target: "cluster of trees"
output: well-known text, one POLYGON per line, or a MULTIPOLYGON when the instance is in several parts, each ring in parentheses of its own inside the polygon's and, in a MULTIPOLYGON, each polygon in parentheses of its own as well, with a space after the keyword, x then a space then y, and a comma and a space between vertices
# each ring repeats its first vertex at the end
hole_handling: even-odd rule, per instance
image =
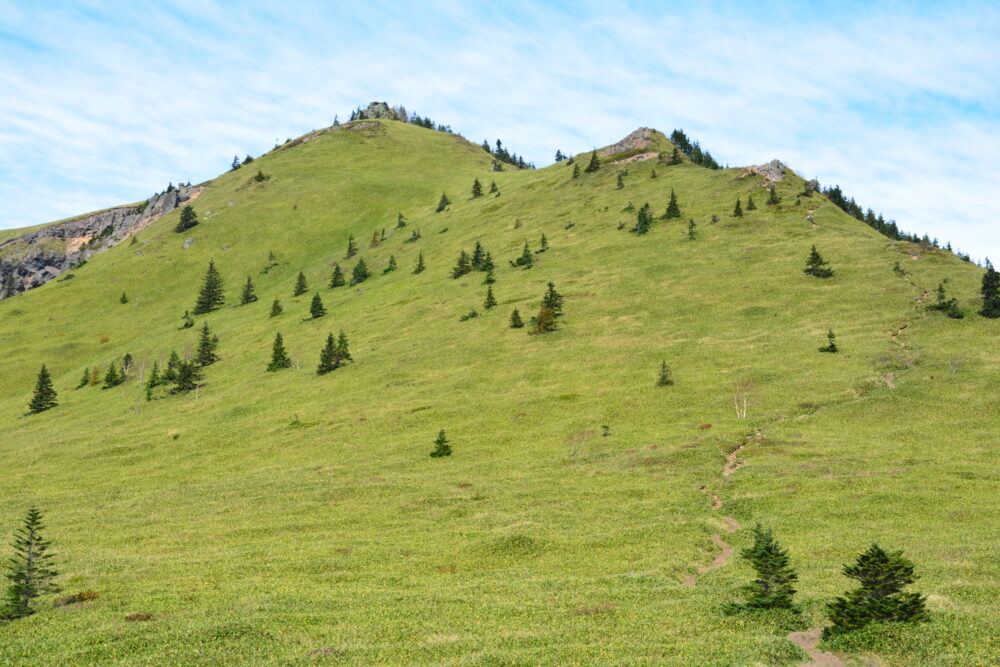
MULTIPOLYGON (((316 371, 317 375, 324 375, 337 369, 349 362, 353 361, 349 348, 349 343, 345 332, 341 330, 336 340, 332 333, 328 334, 324 345, 320 352, 318 365, 316 371)), ((271 358, 265 369, 269 372, 275 372, 292 367, 292 361, 285 347, 282 335, 279 331, 275 336, 272 346, 271 358)))
POLYGON ((231 171, 239 170, 241 166, 249 164, 253 162, 254 158, 248 154, 241 162, 240 158, 235 155, 231 164, 231 171))
MULTIPOLYGON (((651 228, 654 222, 654 218, 649 203, 645 203, 638 211, 635 225, 629 230, 633 233, 640 235, 647 233, 651 228)), ((679 218, 683 216, 679 206, 675 192, 672 189, 665 213, 659 218, 665 220, 679 218)), ((693 232, 694 227, 689 225, 689 237, 693 232)))
POLYGON ((415 125, 425 128, 447 133, 452 133, 452 129, 449 125, 445 125, 436 123, 428 117, 422 117, 417 114, 413 114, 410 118, 409 123, 415 125))
MULTIPOLYGON (((719 169, 721 168, 708 151, 703 151, 697 141, 692 142, 682 129, 675 129, 670 136, 671 142, 685 155, 695 164, 711 169, 719 169)), ((678 158, 675 153, 670 164, 676 164, 672 160, 678 158)))
MULTIPOLYGON (((926 597, 921 594, 902 590, 916 580, 914 564, 903 556, 901 551, 886 551, 874 542, 870 547, 858 556, 855 562, 844 566, 842 574, 860 583, 859 587, 846 592, 827 605, 827 613, 831 624, 823 630, 825 638, 857 630, 873 622, 914 622, 927 620, 926 597)), ((754 543, 740 552, 756 572, 756 578, 743 588, 744 601, 727 604, 724 609, 729 613, 750 612, 774 609, 798 611, 794 601, 798 574, 792 566, 788 552, 777 541, 771 530, 758 525, 754 529, 754 543)))
MULTIPOLYGON (((464 250, 460 251, 455 267, 452 270, 450 275, 452 279, 457 279, 474 271, 479 271, 487 273, 484 284, 492 285, 495 281, 494 271, 495 267, 491 253, 485 250, 481 243, 477 240, 471 255, 464 250)), ((422 261, 422 254, 419 259, 422 261)))
POLYGON ((491 147, 488 141, 484 139, 481 145, 484 150, 495 158, 494 170, 499 171, 503 168, 497 168, 498 163, 503 163, 519 169, 535 169, 535 165, 517 154, 507 150, 503 145, 500 139, 496 139, 496 145, 495 149, 491 147))

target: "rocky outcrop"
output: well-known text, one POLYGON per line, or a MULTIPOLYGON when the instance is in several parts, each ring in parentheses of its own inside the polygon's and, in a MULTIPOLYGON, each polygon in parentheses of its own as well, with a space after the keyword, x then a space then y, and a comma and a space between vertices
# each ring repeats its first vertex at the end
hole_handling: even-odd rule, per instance
POLYGON ((615 144, 602 149, 598 151, 598 155, 603 156, 607 156, 634 150, 644 149, 651 145, 654 141, 653 132, 656 132, 652 128, 640 127, 615 144))
MULTIPOLYGON (((46 227, 0 244, 0 285, 13 285, 16 294, 39 286, 57 277, 69 269, 82 263, 92 256, 114 246, 159 218, 201 194, 202 187, 183 186, 154 196, 138 206, 117 207, 46 227)), ((0 287, 0 298, 14 296, 0 287)))
POLYGON ((400 106, 396 107, 390 107, 386 102, 371 102, 363 112, 365 119, 381 119, 396 120, 404 122, 409 122, 408 114, 404 107, 400 106))
POLYGON ((775 159, 765 164, 748 167, 749 172, 759 175, 763 177, 766 185, 770 185, 779 182, 784 179, 786 168, 779 160, 775 159))

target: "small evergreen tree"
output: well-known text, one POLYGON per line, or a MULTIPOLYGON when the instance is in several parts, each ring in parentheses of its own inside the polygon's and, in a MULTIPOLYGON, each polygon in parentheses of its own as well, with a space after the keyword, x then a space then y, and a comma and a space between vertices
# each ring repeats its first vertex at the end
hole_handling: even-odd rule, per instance
POLYGON ((477 178, 475 178, 471 190, 471 195, 473 199, 478 198, 482 196, 482 188, 481 184, 477 178))
POLYGON ((557 149, 555 156, 555 162, 560 162, 566 159, 565 157, 560 150, 557 149))
POLYGON ((299 272, 294 288, 293 292, 293 296, 299 296, 306 293, 308 290, 308 284, 303 272, 299 272))
POLYGON ((450 204, 450 200, 444 192, 442 194, 436 209, 435 212, 440 212, 445 210, 450 204))
POLYGON ((678 165, 682 163, 682 158, 679 149, 675 146, 673 149, 671 157, 667 165, 678 165))
POLYGON ((843 575, 859 582, 861 587, 847 592, 828 605, 828 615, 833 624, 824 630, 824 637, 829 637, 861 628, 872 622, 914 622, 927 620, 926 598, 918 593, 902 592, 903 588, 916 580, 914 564, 903 556, 901 551, 887 552, 874 542, 866 551, 859 555, 855 563, 843 568, 843 575))
POLYGON ((193 327, 195 323, 193 318, 190 314, 189 311, 185 311, 182 317, 182 324, 181 329, 185 329, 193 327))
POLYGON ((283 308, 279 300, 275 299, 272 304, 272 305, 269 317, 273 318, 282 314, 283 312, 283 308))
POLYGON ((682 216, 674 190, 672 189, 669 201, 664 216, 665 219, 670 219, 679 218, 682 216))
POLYGON ((185 205, 181 212, 180 218, 174 230, 177 233, 181 233, 196 226, 199 222, 196 213, 191 205, 185 205))
POLYGON ((510 318, 510 322, 509 324, 510 328, 524 328, 524 323, 518 310, 516 307, 512 312, 510 318))
POLYGON ((992 319, 1000 317, 1000 273, 995 270, 989 259, 985 261, 985 272, 982 279, 981 288, 981 293, 983 301, 982 309, 978 312, 981 316, 992 319))
POLYGON ((617 189, 623 189, 625 186, 624 182, 623 175, 620 171, 617 175, 617 186, 616 184, 617 189))
POLYGON ((549 248, 549 244, 546 236, 543 232, 540 239, 540 245, 539 249, 536 253, 546 252, 549 248))
POLYGON ((387 274, 392 272, 397 269, 397 262, 394 255, 390 255, 389 261, 386 267, 383 271, 383 274, 387 274))
POLYGON ((35 387, 32 398, 29 403, 28 410, 28 414, 37 414, 50 409, 58 405, 57 400, 57 393, 52 384, 51 376, 45 365, 43 364, 38 374, 35 387))
POLYGON ((553 282, 549 282, 545 293, 542 300, 542 306, 551 310, 554 316, 558 317, 562 315, 563 300, 563 296, 559 293, 556 290, 553 282))
POLYGON ((258 300, 252 279, 249 275, 240 295, 240 305, 247 305, 258 300))
POLYGON ((445 432, 442 428, 434 442, 436 448, 429 454, 433 458, 438 458, 451 456, 452 450, 448 440, 445 435, 445 432))
POLYGON ((340 286, 344 286, 346 282, 343 272, 339 264, 335 264, 331 279, 329 285, 330 288, 335 288, 340 286))
POLYGON ((572 178, 575 179, 579 178, 580 174, 580 172, 579 165, 575 164, 573 166, 572 174, 572 178))
POLYGON ((470 258, 470 262, 473 269, 478 270, 482 270, 485 257, 485 252, 480 242, 478 240, 475 244, 473 251, 470 258))
POLYGON ((365 263, 364 258, 360 258, 352 270, 352 277, 351 284, 356 285, 368 279, 371 275, 366 263, 365 263))
POLYGON ((104 378, 104 383, 101 389, 109 389, 121 384, 122 379, 119 373, 117 366, 113 361, 109 366, 104 378))
POLYGON ((936 292, 936 303, 927 306, 927 310, 936 310, 945 313, 948 317, 956 319, 963 319, 965 314, 959 306, 956 298, 948 298, 945 289, 945 280, 939 283, 936 292))
POLYGON ((831 328, 827 335, 828 340, 828 344, 818 349, 820 352, 837 353, 839 350, 835 340, 835 335, 831 328))
POLYGON ((737 198, 734 209, 732 213, 733 217, 743 217, 743 211, 741 205, 740 199, 737 198))
POLYGON ((319 293, 315 293, 312 299, 310 307, 310 314, 314 320, 326 315, 326 310, 319 293))
POLYGON ((779 204, 781 200, 778 196, 776 192, 776 187, 772 184, 769 189, 769 197, 767 203, 769 205, 775 205, 779 204))
POLYGON ((491 181, 491 183, 489 191, 490 194, 494 194, 496 197, 500 196, 500 191, 495 181, 491 181))
POLYGON ((25 617, 35 613, 34 600, 44 594, 59 590, 52 581, 58 573, 52 565, 53 554, 49 553, 50 543, 42 534, 45 528, 41 513, 36 507, 32 506, 14 535, 13 549, 15 554, 8 560, 8 570, 5 576, 9 582, 4 602, 0 609, 0 619, 12 620, 25 617))
POLYGON ((464 250, 461 251, 455 266, 451 273, 451 278, 456 279, 471 272, 472 268, 471 260, 468 254, 464 250))
POLYGON ((530 333, 535 334, 539 334, 554 331, 557 329, 556 315, 550 307, 542 306, 539 311, 538 315, 533 320, 533 326, 530 333))
POLYGON ((85 367, 82 378, 76 388, 77 390, 83 388, 89 384, 90 374, 90 369, 85 367))
POLYGON ((233 161, 231 165, 231 170, 234 171, 240 168, 241 164, 240 160, 238 156, 234 156, 233 161))
POLYGON ((176 351, 171 351, 167 363, 166 368, 162 376, 163 382, 166 383, 174 382, 176 379, 177 369, 181 362, 180 358, 176 351))
POLYGON ((638 210, 636 224, 630 231, 638 235, 642 235, 646 233, 651 229, 653 222, 653 217, 648 203, 646 203, 638 210))
POLYGON ((688 236, 689 240, 696 240, 697 236, 696 225, 695 221, 693 219, 689 219, 688 230, 688 236))
POLYGON ((319 376, 330 372, 337 368, 336 359, 336 346, 334 337, 331 332, 326 339, 326 343, 320 354, 320 361, 316 371, 319 376))
POLYGON ((491 267, 486 270, 486 274, 484 278, 484 284, 489 285, 495 284, 496 282, 494 271, 494 267, 491 267))
POLYGON ((526 240, 521 254, 512 264, 515 266, 520 266, 525 269, 529 269, 533 267, 534 258, 530 248, 529 244, 526 240))
POLYGON ((674 383, 671 372, 665 361, 662 361, 657 381, 657 386, 663 387, 664 386, 672 386, 674 383))
POLYGON ((353 359, 350 353, 348 339, 344 331, 340 330, 335 351, 335 358, 338 366, 345 364, 346 362, 353 361, 353 359))
POLYGON ((197 389, 199 381, 201 377, 198 371, 199 368, 197 364, 191 361, 184 359, 177 362, 173 380, 175 393, 185 393, 197 389))
POLYGON ((372 238, 370 242, 370 247, 374 248, 381 244, 382 237, 379 231, 375 230, 373 234, 372 238))
POLYGON ((822 257, 814 244, 807 260, 807 266, 804 271, 807 275, 811 275, 818 278, 829 278, 834 274, 833 270, 829 267, 827 262, 822 257))
POLYGON ((222 306, 225 299, 223 291, 223 282, 221 276, 215 266, 213 261, 210 261, 206 274, 193 311, 195 315, 205 314, 214 310, 222 306))
POLYGON ((397 224, 397 228, 402 228, 406 226, 406 219, 404 215, 400 212, 398 214, 397 224))
POLYGON ((748 211, 756 210, 757 208, 753 199, 752 195, 748 195, 746 209, 748 211))
POLYGON ((590 160, 585 170, 588 174, 589 173, 595 172, 600 169, 601 164, 600 159, 595 148, 595 150, 593 150, 591 155, 590 160))
POLYGON ((129 299, 126 293, 126 292, 123 291, 120 297, 119 301, 121 304, 125 304, 129 303, 129 299))
POLYGON ((275 372, 292 366, 291 361, 284 346, 282 337, 280 333, 277 333, 272 347, 272 352, 271 359, 267 367, 267 372, 275 372))
POLYGON ((423 257, 422 252, 418 254, 418 261, 413 271, 413 274, 418 274, 423 272, 426 268, 425 262, 423 257))
POLYGON ((349 238, 345 258, 348 259, 356 255, 358 250, 356 242, 352 234, 349 238))
POLYGON ((725 606, 725 610, 731 612, 742 610, 754 611, 768 609, 794 609, 793 597, 796 592, 794 585, 799 577, 791 565, 787 550, 783 549, 774 537, 770 528, 765 529, 759 524, 753 529, 754 543, 741 551, 741 556, 750 563, 757 575, 751 583, 743 587, 745 594, 745 601, 741 603, 732 603, 725 606))
POLYGON ((491 309, 497 305, 497 302, 493 293, 491 284, 487 289, 486 297, 484 303, 484 309, 488 310, 491 309))
POLYGON ((197 364, 203 367, 208 366, 216 362, 219 358, 216 352, 218 345, 218 338, 212 335, 207 322, 204 323, 200 333, 195 359, 197 364))
POLYGON ((651 179, 655 179, 659 177, 655 168, 654 167, 651 171, 650 177, 651 179))
POLYGON ((158 362, 154 361, 151 371, 147 379, 145 390, 145 397, 147 401, 151 401, 153 397, 153 390, 161 384, 161 378, 159 370, 158 362))

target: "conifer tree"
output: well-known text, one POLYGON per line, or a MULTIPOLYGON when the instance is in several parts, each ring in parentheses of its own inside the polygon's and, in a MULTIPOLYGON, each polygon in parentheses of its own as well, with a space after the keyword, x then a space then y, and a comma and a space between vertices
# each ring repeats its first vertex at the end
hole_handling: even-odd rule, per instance
POLYGON ((651 171, 650 179, 655 179, 659 177, 655 168, 654 167, 651 171))
POLYGON ((9 298, 15 296, 17 292, 17 287, 15 278, 13 273, 9 273, 4 277, 3 284, 3 298, 9 298))
POLYGON ((830 603, 827 608, 832 625, 824 629, 824 638, 856 630, 876 621, 901 622, 915 622, 927 619, 926 598, 919 593, 903 592, 903 588, 916 580, 914 564, 903 556, 901 551, 887 552, 874 542, 866 551, 859 555, 855 563, 844 567, 842 574, 861 583, 859 588, 847 592, 830 603))
POLYGON ((635 225, 631 231, 638 235, 642 235, 646 233, 650 230, 653 223, 653 218, 651 213, 649 204, 645 203, 639 210, 637 214, 637 220, 635 225))
POLYGON ((218 345, 218 339, 212 335, 207 322, 204 323, 200 333, 195 359, 198 364, 203 367, 211 365, 218 360, 218 355, 215 353, 218 345))
POLYGON ((176 351, 171 351, 167 363, 166 368, 162 376, 164 383, 175 382, 177 370, 181 362, 180 358, 176 351))
POLYGON ((620 171, 617 175, 617 186, 616 184, 617 189, 623 189, 625 186, 622 173, 620 171))
POLYGON ((543 232, 540 239, 540 247, 537 252, 539 253, 547 251, 549 248, 549 244, 547 240, 546 236, 543 232))
POLYGON ((526 240, 521 254, 513 263, 514 266, 520 266, 525 269, 529 269, 533 267, 534 259, 529 244, 526 240))
POLYGON ((185 311, 182 317, 182 324, 181 329, 192 328, 195 324, 194 320, 189 311, 185 311))
POLYGON ((387 274, 392 272, 397 269, 397 262, 394 255, 390 255, 389 261, 386 267, 383 271, 383 274, 387 274))
POLYGON ((123 291, 120 297, 119 301, 121 304, 125 304, 129 303, 129 299, 126 293, 126 292, 123 291))
POLYGON ((988 258, 985 263, 985 272, 982 279, 981 288, 981 293, 983 301, 982 309, 978 312, 981 316, 992 319, 1000 317, 1000 274, 994 268, 988 258))
POLYGON ((104 378, 104 383, 102 389, 109 389, 119 385, 123 381, 120 375, 116 364, 113 361, 109 366, 104 378))
POLYGON ((774 537, 770 528, 765 529, 759 524, 753 529, 754 543, 741 551, 741 556, 748 561, 756 572, 756 578, 743 588, 745 595, 745 602, 725 605, 724 610, 731 612, 742 610, 754 611, 768 609, 794 609, 793 597, 796 592, 794 585, 799 576, 791 566, 787 550, 783 549, 774 537))
POLYGON ((535 334, 539 334, 554 331, 557 329, 556 315, 550 307, 542 306, 539 311, 538 315, 533 318, 533 326, 530 333, 535 334))
POLYGON ((331 372, 337 368, 336 361, 336 346, 334 337, 331 332, 326 339, 326 343, 320 354, 320 359, 316 374, 321 375, 331 372))
POLYGON ((672 386, 674 383, 671 372, 665 361, 662 361, 657 381, 657 386, 663 387, 664 386, 672 386))
POLYGON ((275 299, 272 305, 269 317, 273 318, 282 314, 283 312, 283 308, 279 300, 275 299))
POLYGON ((562 315, 563 300, 563 296, 559 293, 556 290, 553 282, 549 282, 545 293, 542 300, 542 306, 551 309, 554 316, 558 317, 562 315))
POLYGON ((524 328, 524 323, 518 310, 516 307, 512 312, 510 318, 510 328, 524 328))
POLYGON ((555 162, 560 162, 567 158, 565 158, 565 157, 560 150, 557 149, 555 156, 555 162))
POLYGON ((339 264, 335 264, 329 285, 330 288, 334 288, 345 285, 346 281, 342 270, 339 264))
POLYGON ((152 391, 161 383, 161 379, 159 369, 158 362, 154 361, 151 372, 147 379, 145 390, 145 397, 147 401, 151 401, 153 397, 152 391))
POLYGON ((668 205, 664 217, 666 219, 680 218, 682 214, 681 213, 674 190, 672 188, 668 205))
POLYGON ((455 267, 454 267, 451 273, 451 278, 456 279, 471 272, 472 270, 471 260, 468 254, 463 250, 461 250, 455 267))
POLYGON ((488 272, 493 270, 495 267, 491 253, 487 251, 480 265, 479 270, 488 272))
POLYGON ((422 252, 418 254, 418 261, 413 271, 413 274, 418 274, 423 272, 426 268, 425 262, 423 257, 422 252))
POLYGON ((252 279, 249 275, 241 291, 240 302, 241 305, 247 305, 258 300, 252 279))
POLYGON ((678 165, 682 163, 682 159, 681 154, 676 145, 673 149, 671 157, 667 165, 678 165))
POLYGON ((590 160, 585 170, 588 174, 589 173, 595 172, 600 169, 601 163, 598 155, 596 149, 591 152, 592 154, 590 160))
POLYGON ((688 236, 689 240, 696 240, 697 236, 696 225, 695 221, 693 219, 689 219, 688 230, 688 236))
POLYGON ((470 258, 471 267, 476 270, 481 270, 482 268, 485 257, 485 252, 480 242, 478 240, 475 244, 473 251, 470 258))
POLYGON ((495 181, 491 181, 491 183, 489 191, 490 194, 494 194, 496 196, 500 196, 500 191, 495 181))
POLYGON ((814 244, 807 260, 807 266, 804 271, 807 275, 811 275, 818 278, 829 278, 834 274, 833 270, 829 267, 827 262, 822 257, 814 244))
POLYGON ((495 284, 496 281, 493 267, 491 267, 486 270, 486 274, 484 278, 484 284, 489 285, 495 284))
POLYGON ((13 549, 15 554, 8 561, 8 570, 5 575, 9 582, 3 603, 0 607, 0 619, 11 620, 25 617, 35 613, 34 600, 44 594, 57 591, 53 580, 58 573, 52 565, 53 555, 49 551, 51 543, 43 537, 44 526, 41 513, 36 507, 31 506, 14 535, 13 549))
POLYGON ((348 340, 345 333, 342 329, 339 333, 335 352, 335 356, 338 367, 349 361, 354 361, 350 353, 348 340))
POLYGON ((957 298, 948 298, 945 289, 945 281, 941 281, 936 290, 936 303, 927 306, 927 310, 936 310, 945 313, 949 318, 960 319, 964 318, 964 312, 958 306, 957 298))
POLYGON ((450 200, 445 193, 442 193, 441 197, 438 204, 435 212, 440 212, 445 210, 450 204, 450 200))
POLYGON ((450 456, 452 453, 452 449, 445 435, 445 432, 442 428, 434 442, 436 448, 429 454, 433 458, 438 458, 450 456))
POLYGON ((223 282, 221 276, 215 266, 213 261, 210 261, 206 274, 193 311, 195 315, 205 314, 214 310, 222 306, 225 300, 223 292, 223 282))
POLYGON ((818 349, 820 352, 837 353, 839 350, 835 340, 835 335, 831 328, 827 335, 828 340, 828 344, 818 349))
POLYGON ((473 199, 478 198, 482 196, 482 188, 481 184, 477 178, 475 178, 471 190, 471 195, 473 199))
POLYGON ((732 214, 733 217, 743 217, 743 211, 741 205, 740 199, 738 197, 732 214))
POLYGON ((580 172, 579 165, 575 164, 573 166, 572 174, 572 178, 575 179, 579 178, 580 174, 580 172))
POLYGON ((358 284, 366 280, 370 277, 370 272, 363 258, 359 258, 357 263, 352 270, 352 277, 351 284, 354 285, 358 284))
POLYGON ((748 195, 746 209, 746 211, 756 210, 756 206, 753 199, 752 195, 748 195))
POLYGON ((308 284, 303 272, 299 272, 294 288, 293 292, 293 296, 299 296, 306 293, 308 290, 308 284))
POLYGON ((174 391, 180 393, 185 393, 193 390, 198 387, 198 381, 201 377, 198 371, 198 366, 193 362, 186 359, 178 361, 174 375, 173 381, 174 385, 174 391))
POLYGON ((90 368, 85 368, 81 379, 79 383, 76 388, 77 390, 83 388, 89 384, 90 376, 90 368))
POLYGON ((488 310, 491 309, 497 305, 497 302, 493 293, 491 284, 487 289, 486 297, 484 303, 484 309, 488 310))
POLYGON ((769 197, 767 203, 769 205, 777 205, 781 201, 776 192, 776 187, 773 185, 771 185, 769 191, 769 197))
POLYGON ((354 256, 358 251, 356 242, 352 234, 349 238, 345 258, 348 259, 354 256))
POLYGON ((57 393, 52 384, 51 376, 45 365, 43 364, 38 374, 35 387, 32 398, 29 403, 28 410, 28 414, 37 414, 50 409, 58 405, 57 400, 57 393))
POLYGON ((402 228, 406 226, 406 219, 404 215, 400 212, 398 214, 397 224, 397 228, 402 228))
POLYGON ((379 231, 375 230, 373 233, 372 238, 370 242, 370 247, 374 248, 381 244, 381 237, 379 231))
POLYGON ((181 233, 192 228, 198 224, 197 214, 196 213, 191 205, 185 205, 181 212, 180 218, 174 230, 177 233, 181 233))
POLYGON ((313 295, 310 307, 310 314, 314 320, 326 315, 326 309, 318 292, 313 295))
POLYGON ((275 372, 292 366, 291 361, 284 346, 282 337, 280 333, 277 333, 272 347, 272 352, 271 359, 267 367, 267 372, 275 372))

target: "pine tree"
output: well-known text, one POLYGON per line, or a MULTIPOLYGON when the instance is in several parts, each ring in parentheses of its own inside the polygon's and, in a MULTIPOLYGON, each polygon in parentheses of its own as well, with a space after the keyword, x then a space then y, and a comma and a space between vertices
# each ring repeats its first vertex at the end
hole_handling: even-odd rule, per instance
POLYGON ((620 171, 617 175, 617 186, 616 184, 617 189, 623 189, 625 186, 622 173, 620 171))
POLYGON ((549 309, 553 312, 554 316, 558 317, 562 315, 563 300, 563 296, 557 292, 552 282, 549 282, 545 293, 542 300, 542 306, 549 309))
POLYGON ((406 226, 406 219, 404 215, 400 212, 398 214, 397 224, 397 228, 402 228, 406 226))
POLYGON ((491 309, 497 305, 497 302, 493 293, 492 286, 488 286, 487 291, 486 297, 484 303, 484 309, 488 310, 491 309))
POLYGON ((320 354, 320 361, 316 371, 319 376, 330 372, 337 368, 336 359, 336 346, 334 337, 331 332, 326 339, 326 343, 320 354))
POLYGON ((948 298, 945 289, 945 281, 941 281, 936 290, 936 303, 927 306, 927 310, 936 310, 945 313, 948 317, 956 319, 963 319, 965 314, 959 306, 956 298, 948 298))
POLYGON ((746 207, 746 211, 749 211, 756 210, 756 206, 753 199, 752 195, 748 195, 747 203, 746 207))
POLYGON ((486 274, 484 278, 484 284, 489 285, 495 284, 496 280, 494 272, 494 268, 492 266, 486 270, 486 274))
POLYGON ((218 343, 218 339, 212 335, 207 322, 204 323, 200 333, 195 359, 200 366, 206 367, 216 362, 219 358, 216 352, 218 343))
POLYGON ((283 312, 283 308, 279 300, 275 299, 272 305, 269 317, 273 318, 282 314, 283 312))
POLYGON ((355 285, 365 281, 370 277, 370 272, 363 258, 359 258, 357 263, 352 270, 352 277, 351 284, 355 285))
POLYGON ((90 368, 85 368, 81 379, 79 383, 76 388, 78 390, 88 385, 90 378, 90 368))
POLYGON ((238 156, 234 156, 233 161, 231 165, 231 170, 234 171, 240 168, 241 165, 240 160, 238 156))
POLYGON ((267 372, 275 372, 292 366, 291 361, 287 354, 283 343, 283 339, 280 333, 277 333, 273 344, 271 359, 267 367, 267 372))
POLYGON ((329 285, 330 288, 334 288, 345 285, 346 281, 342 270, 339 264, 335 264, 329 285))
POLYGON ((196 213, 191 205, 185 205, 181 212, 180 218, 174 230, 177 233, 181 233, 196 226, 199 222, 196 213))
POLYGON ((734 209, 732 215, 734 217, 743 217, 743 211, 741 205, 740 199, 737 198, 734 209))
POLYGON ((822 257, 814 244, 807 260, 807 266, 804 271, 807 275, 811 275, 818 278, 829 278, 834 274, 833 270, 829 267, 827 262, 822 257))
POLYGON ((992 319, 1000 317, 1000 274, 994 268, 988 258, 985 263, 985 272, 982 279, 981 287, 981 291, 983 302, 982 309, 978 312, 981 316, 992 319))
POLYGON ((452 449, 445 435, 445 432, 442 428, 434 442, 436 448, 429 454, 433 458, 438 458, 450 456, 452 453, 452 449))
POLYGON ((177 362, 173 380, 174 386, 174 392, 181 393, 185 393, 194 390, 198 387, 198 381, 201 377, 198 371, 198 366, 193 362, 185 359, 177 362))
POLYGON ((672 188, 668 205, 664 217, 666 219, 680 218, 682 214, 678 204, 674 190, 672 188))
POLYGON ((293 292, 293 296, 299 296, 306 293, 308 290, 308 284, 303 272, 299 272, 294 288, 293 292))
POLYGON ((777 196, 776 191, 776 187, 773 185, 771 185, 769 191, 769 197, 767 203, 769 205, 776 205, 780 203, 781 199, 777 196))
POLYGON ((595 172, 600 169, 601 163, 598 155, 596 150, 597 149, 593 150, 591 155, 590 160, 585 170, 588 174, 589 173, 595 172))
POLYGON ((468 254, 463 250, 461 250, 455 267, 454 267, 451 273, 451 278, 456 279, 471 272, 472 270, 471 260, 468 254))
POLYGON ((573 166, 572 174, 572 178, 575 179, 579 178, 580 174, 580 172, 579 165, 575 164, 573 166))
POLYGON ((357 252, 357 245, 353 235, 349 236, 347 249, 346 253, 345 258, 348 259, 354 256, 357 252))
POLYGON ((335 356, 338 367, 349 361, 354 361, 350 353, 348 340, 345 333, 342 329, 338 334, 337 344, 335 352, 335 356))
POLYGON ((17 292, 17 284, 13 273, 9 273, 4 277, 3 284, 3 298, 9 298, 15 296, 17 292))
POLYGON ((373 233, 372 238, 370 242, 370 247, 374 248, 380 245, 382 239, 378 230, 374 230, 373 233))
POLYGON ((485 258, 485 252, 480 242, 478 240, 475 244, 474 249, 470 258, 470 262, 473 269, 478 270, 482 269, 485 258))
POLYGON ((0 608, 0 619, 12 620, 25 617, 35 613, 34 600, 44 594, 59 590, 52 581, 58 573, 52 565, 53 554, 49 553, 50 542, 43 537, 44 526, 41 513, 36 507, 31 506, 14 535, 13 549, 15 554, 8 561, 8 571, 5 576, 10 581, 3 604, 0 608))
POLYGON ((182 317, 182 326, 179 328, 183 329, 192 328, 195 324, 194 320, 189 311, 185 311, 182 317))
POLYGON ((129 303, 129 299, 126 293, 126 292, 123 291, 120 297, 119 301, 121 304, 125 304, 129 303))
POLYGON ((651 171, 650 179, 655 179, 659 177, 655 168, 654 167, 651 171))
POLYGON ((422 252, 418 254, 418 261, 413 271, 413 274, 418 274, 423 272, 426 268, 425 262, 423 257, 422 252))
POLYGON ((225 300, 223 292, 223 282, 221 276, 215 266, 213 261, 210 261, 205 277, 193 311, 195 315, 205 314, 214 310, 222 306, 225 300))
POLYGON ((682 163, 682 159, 681 154, 676 145, 673 149, 671 157, 667 165, 678 165, 682 163))
POLYGON ((768 609, 794 609, 793 597, 796 592, 794 585, 799 576, 791 566, 787 550, 783 549, 774 537, 770 528, 765 529, 758 524, 754 529, 754 543, 741 551, 741 556, 748 561, 758 575, 751 583, 743 587, 745 594, 745 602, 725 605, 724 610, 731 612, 742 610, 754 611, 768 609))
POLYGON ((538 315, 533 320, 533 326, 530 333, 535 334, 539 334, 554 331, 557 329, 556 315, 550 307, 542 306, 539 311, 538 315))
POLYGON ((154 361, 151 371, 147 379, 145 390, 145 397, 147 401, 151 401, 153 396, 152 392, 161 382, 161 378, 159 370, 158 362, 154 361))
POLYGON ((252 279, 249 275, 241 293, 240 300, 240 305, 247 305, 258 300, 252 279))
POLYGON ((539 253, 547 251, 549 248, 549 244, 547 240, 546 236, 543 232, 540 239, 540 247, 537 252, 539 253))
POLYGON ((28 407, 28 414, 37 414, 50 409, 58 405, 57 400, 57 393, 52 384, 51 378, 50 374, 45 365, 42 365, 37 377, 36 384, 33 395, 28 407))
POLYGON ((314 320, 326 315, 326 310, 318 291, 312 299, 310 307, 310 314, 314 320))
POLYGON ((520 266, 525 269, 529 269, 533 267, 534 258, 528 242, 526 241, 523 248, 522 253, 512 264, 514 266, 520 266))
POLYGON ((649 204, 645 203, 639 210, 637 214, 637 220, 635 225, 631 231, 638 235, 642 235, 646 233, 650 230, 653 223, 653 219, 649 204))
POLYGON ((697 236, 696 225, 695 221, 693 219, 689 219, 688 230, 688 236, 689 240, 696 240, 697 236))
POLYGON ((473 199, 478 198, 482 196, 482 188, 481 184, 477 178, 475 178, 471 190, 471 195, 473 199))
POLYGON ((510 318, 510 322, 509 324, 510 328, 524 328, 524 323, 518 310, 516 307, 512 312, 510 318))
POLYGON ((839 352, 835 339, 835 335, 831 328, 827 335, 828 340, 828 344, 818 349, 820 352, 835 353, 839 352))
POLYGON ((122 383, 122 378, 119 373, 117 365, 112 361, 104 377, 104 383, 101 389, 110 389, 122 383))
POLYGON ((445 193, 442 193, 441 197, 438 204, 435 212, 440 212, 445 210, 450 204, 450 200, 445 193))
POLYGON ((674 383, 671 372, 665 361, 662 361, 657 381, 657 386, 672 386, 674 383))
POLYGON ((162 379, 164 383, 174 382, 177 374, 177 369, 181 362, 180 358, 176 351, 171 351, 167 363, 166 368, 162 376, 162 379))
POLYGON ((555 162, 560 162, 566 159, 565 157, 560 150, 557 149, 555 156, 555 162))
POLYGON ((903 588, 916 580, 914 564, 903 556, 901 551, 887 552, 874 542, 864 553, 860 554, 854 564, 845 566, 842 571, 845 576, 859 582, 861 587, 850 591, 837 598, 826 607, 832 624, 824 630, 824 638, 858 629, 872 622, 914 622, 927 620, 926 598, 918 593, 901 592, 903 588))
POLYGON ((383 274, 387 274, 392 272, 397 269, 397 262, 394 255, 390 255, 390 258, 386 268, 383 270, 383 274))
POLYGON ((491 181, 491 183, 489 191, 490 194, 494 194, 496 197, 500 196, 500 191, 495 181, 491 181))

